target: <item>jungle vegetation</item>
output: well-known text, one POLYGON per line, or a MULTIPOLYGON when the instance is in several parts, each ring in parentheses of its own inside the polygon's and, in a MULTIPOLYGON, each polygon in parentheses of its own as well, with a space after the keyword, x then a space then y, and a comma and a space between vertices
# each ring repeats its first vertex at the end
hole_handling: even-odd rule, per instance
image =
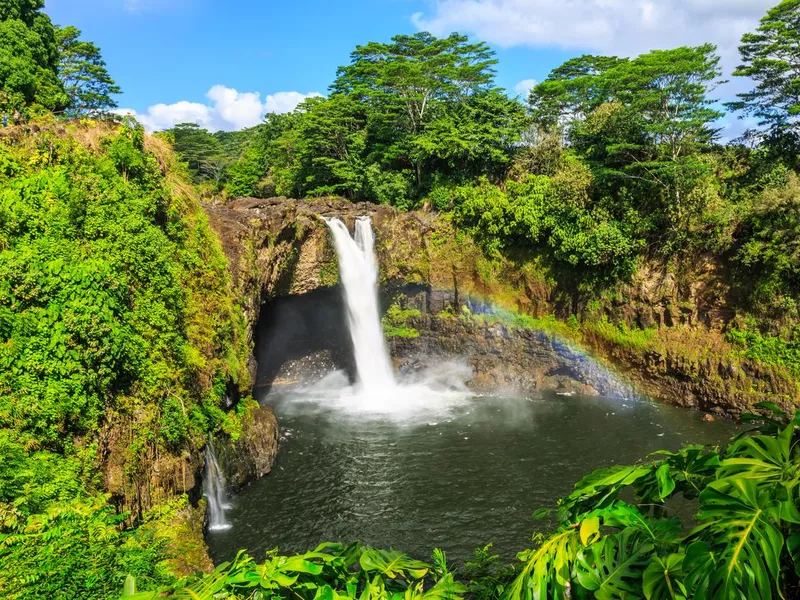
MULTIPOLYGON (((99 470, 109 428, 126 432, 124 485, 139 486, 141 473, 159 456, 177 456, 201 447, 209 432, 237 436, 248 402, 246 396, 224 411, 231 387, 248 389, 243 313, 231 293, 226 261, 200 207, 200 194, 304 197, 328 195, 440 212, 478 240, 489 257, 540 256, 559 274, 569 273, 589 295, 629 278, 641 260, 711 255, 729 269, 744 308, 759 318, 752 330, 729 334, 753 358, 797 370, 800 363, 800 196, 796 54, 800 44, 800 0, 783 0, 741 42, 741 67, 723 74, 713 45, 659 50, 635 57, 580 56, 560 65, 524 99, 511 98, 494 83, 495 54, 488 46, 456 33, 443 39, 424 33, 359 46, 338 72, 326 98, 311 98, 291 114, 269 114, 260 126, 240 132, 209 132, 188 123, 150 137, 133 120, 91 120, 114 108, 119 91, 97 48, 73 27, 52 25, 40 0, 0 0, 0 115, 12 126, 0 130, 0 596, 11 598, 108 598, 159 589, 174 597, 352 597, 603 598, 777 598, 798 593, 797 421, 779 413, 724 448, 689 448, 630 466, 613 467, 586 477, 551 517, 556 531, 522 554, 516 566, 500 565, 485 548, 472 563, 453 571, 439 551, 428 564, 393 552, 330 544, 297 558, 271 554, 263 564, 243 555, 209 576, 180 579, 169 564, 176 552, 161 532, 188 503, 185 497, 141 513, 122 507, 99 470), (717 122, 725 111, 757 119, 759 126, 739 139, 724 141, 717 122), (723 106, 715 95, 717 83, 727 76, 752 78, 754 88, 723 106), (669 500, 679 495, 697 504, 697 523, 687 530, 670 518, 669 500)), ((396 333, 412 337, 402 315, 394 314, 396 333)))

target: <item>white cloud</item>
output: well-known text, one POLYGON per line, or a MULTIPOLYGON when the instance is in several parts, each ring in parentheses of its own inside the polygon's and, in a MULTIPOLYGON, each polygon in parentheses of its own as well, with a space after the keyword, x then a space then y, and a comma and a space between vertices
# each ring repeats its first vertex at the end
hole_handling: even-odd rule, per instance
POLYGON ((420 29, 442 36, 454 31, 471 32, 481 39, 502 47, 522 46, 555 47, 630 56, 658 48, 671 48, 682 45, 698 45, 709 41, 718 45, 727 67, 737 56, 736 48, 743 32, 753 28, 776 0, 560 0, 433 0, 430 14, 416 13, 411 20, 420 29))
POLYGON ((515 93, 524 101, 527 100, 531 90, 537 85, 537 81, 534 79, 526 79, 517 83, 514 88, 515 93))
POLYGON ((222 85, 215 85, 206 93, 209 103, 181 101, 171 104, 157 104, 149 107, 145 113, 139 113, 131 109, 118 109, 113 112, 123 115, 129 114, 139 120, 150 132, 169 128, 179 123, 195 123, 211 131, 224 130, 229 131, 254 126, 261 122, 265 114, 270 112, 281 113, 290 112, 306 98, 322 96, 318 93, 280 92, 265 97, 263 103, 259 92, 240 92, 222 85))

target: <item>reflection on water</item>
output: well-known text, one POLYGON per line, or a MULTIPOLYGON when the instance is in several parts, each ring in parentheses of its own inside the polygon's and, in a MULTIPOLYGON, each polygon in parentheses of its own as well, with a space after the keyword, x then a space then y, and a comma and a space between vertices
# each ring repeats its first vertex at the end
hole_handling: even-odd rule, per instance
POLYGON ((440 405, 415 403, 419 410, 414 416, 361 418, 358 412, 343 410, 335 401, 327 405, 322 395, 271 397, 285 435, 273 474, 238 493, 228 516, 233 528, 208 534, 212 556, 218 561, 231 559, 242 546, 257 558, 276 546, 283 552, 305 551, 324 541, 359 541, 380 547, 401 549, 419 558, 427 558, 434 547, 444 548, 451 560, 462 561, 471 557, 473 549, 493 541, 495 551, 508 558, 530 544, 530 536, 538 525, 530 517, 536 508, 553 506, 557 498, 568 494, 577 480, 593 469, 615 463, 631 463, 658 449, 674 450, 687 443, 720 443, 734 431, 730 422, 703 423, 699 414, 654 403, 551 395, 536 399, 462 396, 440 405))

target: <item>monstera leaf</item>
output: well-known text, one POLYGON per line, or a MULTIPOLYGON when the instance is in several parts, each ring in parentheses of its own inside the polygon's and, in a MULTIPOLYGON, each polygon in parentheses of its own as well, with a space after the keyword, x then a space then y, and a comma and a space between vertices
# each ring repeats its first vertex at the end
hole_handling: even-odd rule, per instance
POLYGON ((611 527, 634 530, 658 548, 671 548, 678 542, 677 537, 681 530, 681 522, 676 519, 653 519, 644 515, 639 508, 622 501, 616 501, 610 506, 587 513, 585 519, 589 517, 596 517, 600 519, 605 527, 611 527))
POLYGON ((720 463, 719 452, 714 448, 696 445, 690 445, 676 452, 659 451, 650 456, 664 456, 662 460, 656 463, 652 471, 646 476, 639 479, 634 485, 639 500, 646 503, 658 503, 679 492, 689 499, 696 498, 710 481, 714 479, 715 472, 720 463))
POLYGON ((665 557, 654 557, 650 564, 644 571, 642 585, 646 600, 686 600, 687 596, 686 589, 683 583, 684 574, 683 570, 684 554, 671 554, 665 557))
POLYGON ((537 549, 520 554, 519 558, 526 563, 521 572, 503 593, 502 600, 565 600, 571 579, 573 566, 580 546, 580 534, 578 526, 570 526, 543 541, 537 549))
POLYGON ((652 559, 654 546, 643 538, 637 530, 626 529, 616 535, 604 537, 590 546, 579 551, 576 565, 577 579, 582 587, 592 592, 597 600, 608 600, 638 597, 642 589, 642 579, 645 569, 652 559))
POLYGON ((776 523, 779 513, 779 503, 769 490, 760 490, 756 482, 750 479, 731 478, 711 483, 700 496, 701 506, 698 518, 702 523, 688 537, 695 542, 688 547, 684 568, 687 573, 686 585, 693 597, 711 600, 767 600, 778 596, 780 560, 784 539, 776 523))
POLYGON ((649 465, 639 465, 635 466, 616 466, 597 470, 576 484, 574 492, 559 503, 559 517, 562 523, 577 518, 580 513, 597 508, 601 508, 614 500, 621 489, 632 484, 651 473, 652 469, 649 465))
POLYGON ((792 459, 792 443, 794 431, 794 425, 790 425, 779 432, 777 436, 769 436, 761 435, 744 438, 737 441, 731 446, 728 452, 728 457, 721 464, 718 474, 719 479, 731 477, 746 478, 760 484, 772 484, 779 483, 790 490, 795 489, 800 481, 800 462, 792 459))

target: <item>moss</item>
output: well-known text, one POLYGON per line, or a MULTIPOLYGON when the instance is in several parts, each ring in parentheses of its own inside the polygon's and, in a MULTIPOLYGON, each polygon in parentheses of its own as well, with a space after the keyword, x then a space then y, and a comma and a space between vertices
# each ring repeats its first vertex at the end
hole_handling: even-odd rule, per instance
POLYGON ((199 507, 192 507, 185 495, 153 508, 146 516, 144 524, 141 529, 152 534, 156 540, 162 541, 166 546, 168 558, 158 566, 162 571, 176 578, 185 577, 199 572, 210 573, 215 568, 209 556, 203 533, 204 500, 199 507))
POLYGON ((415 309, 404 309, 396 302, 389 307, 382 321, 383 330, 386 337, 391 338, 406 338, 411 339, 418 338, 420 335, 417 329, 408 325, 407 322, 412 319, 419 318, 421 315, 420 311, 415 309))
POLYGON ((651 346, 654 339, 657 335, 658 330, 654 328, 646 330, 631 328, 624 324, 618 325, 609 322, 607 318, 603 318, 600 322, 591 322, 584 324, 584 328, 594 332, 602 338, 622 347, 629 348, 643 349, 651 346))
POLYGON ((398 338, 415 339, 420 337, 419 331, 414 328, 406 326, 396 326, 384 323, 383 326, 384 335, 388 338, 398 338))
POLYGON ((320 284, 324 287, 333 287, 339 284, 339 274, 338 263, 336 259, 335 254, 326 250, 324 260, 322 263, 319 273, 319 278, 320 284))

